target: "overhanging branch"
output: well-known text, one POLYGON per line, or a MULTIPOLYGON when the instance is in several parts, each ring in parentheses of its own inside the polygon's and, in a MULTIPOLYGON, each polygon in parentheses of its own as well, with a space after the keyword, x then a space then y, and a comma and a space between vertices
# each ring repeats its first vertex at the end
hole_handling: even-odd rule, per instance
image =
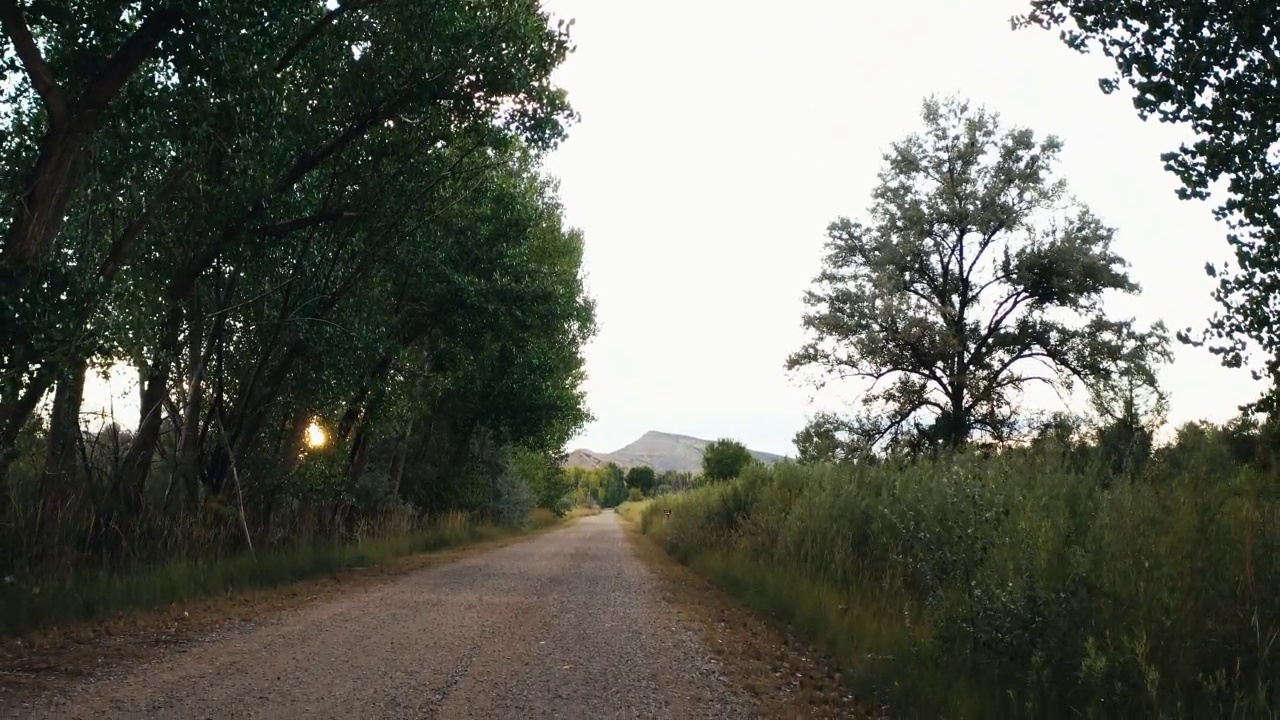
POLYGON ((147 16, 138 28, 107 62, 102 71, 89 85, 78 103, 77 112, 95 113, 106 107, 115 97, 141 64, 151 55, 164 37, 180 25, 183 15, 176 7, 157 9, 147 16))
POLYGON ((66 121, 68 111, 65 96, 52 71, 45 61, 33 37, 24 17, 23 11, 18 5, 16 0, 0 0, 0 20, 33 86, 41 98, 49 115, 51 124, 56 125, 66 121))

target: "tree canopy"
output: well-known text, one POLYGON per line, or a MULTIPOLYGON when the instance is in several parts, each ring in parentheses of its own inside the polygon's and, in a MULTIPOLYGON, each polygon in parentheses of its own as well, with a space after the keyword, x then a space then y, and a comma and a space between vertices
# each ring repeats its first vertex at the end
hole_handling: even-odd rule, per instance
POLYGON ((840 431, 865 448, 905 443, 958 447, 976 435, 1001 441, 1017 430, 1018 402, 1023 391, 1036 382, 1061 391, 1080 381, 1091 387, 1107 383, 1122 366, 1144 367, 1161 358, 1162 325, 1142 331, 1132 321, 1109 318, 1100 305, 1106 293, 1137 293, 1123 259, 1111 249, 1114 232, 1068 192, 1066 182, 1054 175, 1062 143, 1055 137, 1038 138, 1029 128, 1004 128, 998 116, 960 100, 930 98, 922 106, 923 129, 892 145, 886 156, 866 222, 841 217, 828 227, 828 251, 813 289, 806 293, 808 342, 787 360, 788 369, 819 368, 823 378, 856 378, 871 385, 862 398, 865 414, 839 422, 829 417, 801 440, 811 452, 830 453, 831 439, 840 431), (1134 348, 1155 348, 1155 353, 1134 352, 1134 348))
POLYGON ((264 4, 148 2, 122 13, 120 4, 93 0, 66 4, 2 0, 0 23, 8 40, 0 102, 0 181, 10 202, 0 238, 0 497, 17 499, 0 507, 6 565, 35 554, 32 549, 85 548, 84 528, 123 547, 143 548, 169 525, 196 520, 235 530, 218 542, 273 541, 306 527, 339 533, 387 512, 462 509, 517 519, 532 501, 556 506, 570 490, 556 462, 564 444, 589 418, 582 389, 582 347, 595 331, 595 310, 582 281, 582 236, 564 221, 555 183, 540 167, 576 116, 550 77, 570 51, 568 23, 554 20, 532 0, 500 0, 479 10, 466 2, 272 0, 264 4), (141 415, 135 427, 86 433, 80 417, 87 373, 121 365, 137 369, 141 415), (323 447, 306 447, 307 430, 314 423, 329 439, 323 447), (110 453, 89 448, 108 436, 110 453))
POLYGON ((1234 229, 1228 238, 1235 265, 1208 263, 1205 270, 1219 281, 1213 295, 1220 307, 1202 334, 1189 328, 1179 334, 1184 343, 1207 344, 1228 368, 1247 365, 1251 345, 1263 351, 1263 368, 1254 375, 1271 383, 1263 398, 1246 408, 1272 413, 1280 408, 1280 331, 1274 301, 1280 286, 1280 106, 1280 5, 1270 2, 1198 2, 1191 0, 1032 0, 1029 14, 1013 18, 1015 27, 1059 28, 1061 41, 1080 52, 1100 51, 1114 62, 1118 75, 1099 80, 1103 92, 1111 93, 1127 84, 1139 116, 1189 126, 1197 140, 1163 154, 1164 166, 1181 180, 1180 198, 1209 199, 1216 183, 1225 185, 1215 213, 1234 229))
POLYGON ((651 496, 657 485, 658 480, 657 475, 651 467, 645 466, 636 466, 628 469, 625 479, 627 487, 637 489, 646 496, 651 496))
POLYGON ((747 467, 753 463, 754 459, 747 447, 740 442, 729 438, 722 438, 708 444, 704 450, 702 462, 702 474, 704 479, 711 481, 719 481, 732 479, 738 477, 747 467))

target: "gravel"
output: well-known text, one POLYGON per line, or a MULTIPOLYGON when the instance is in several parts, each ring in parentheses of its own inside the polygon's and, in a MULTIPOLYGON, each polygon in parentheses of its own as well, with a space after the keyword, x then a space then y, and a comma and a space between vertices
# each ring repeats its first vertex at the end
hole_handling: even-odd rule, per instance
POLYGON ((615 514, 583 518, 566 528, 519 543, 404 576, 386 584, 316 604, 240 631, 223 633, 162 659, 84 684, 20 717, 451 718, 739 718, 751 715, 745 695, 732 688, 694 629, 665 605, 648 570, 632 554, 615 514))

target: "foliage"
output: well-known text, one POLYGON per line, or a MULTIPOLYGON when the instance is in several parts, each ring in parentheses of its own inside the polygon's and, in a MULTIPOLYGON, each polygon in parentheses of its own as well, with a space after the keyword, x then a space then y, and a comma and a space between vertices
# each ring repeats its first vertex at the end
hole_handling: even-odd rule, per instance
POLYGON ((1280 597, 1268 590, 1280 584, 1280 526, 1265 520, 1280 511, 1280 471, 1265 451, 1275 431, 1237 422, 1227 427, 1191 426, 1135 473, 1115 476, 1087 442, 1076 458, 1049 444, 986 455, 971 452, 908 463, 756 467, 737 480, 652 500, 641 518, 644 529, 677 557, 758 607, 780 616, 843 663, 859 693, 888 700, 896 715, 930 717, 1268 717, 1280 707, 1276 648, 1280 646, 1280 597))
POLYGON ((603 470, 603 476, 601 485, 600 505, 607 508, 615 507, 628 500, 629 490, 625 480, 625 475, 619 466, 610 462, 603 470))
POLYGON ((820 412, 815 414, 795 436, 794 443, 798 451, 797 462, 804 465, 819 463, 845 463, 868 458, 867 447, 857 436, 858 425, 849 419, 832 412, 820 412))
MULTIPOLYGON (((835 378, 859 378, 872 384, 861 400, 868 412, 839 426, 857 441, 853 453, 916 442, 922 447, 959 447, 976 434, 996 442, 1014 433, 1017 396, 1032 383, 1067 389, 1075 379, 1091 386, 1111 379, 1115 367, 1137 366, 1133 374, 1149 375, 1148 365, 1164 357, 1135 350, 1163 346, 1163 325, 1141 332, 1129 321, 1107 319, 1099 303, 1107 292, 1134 293, 1138 289, 1125 272, 1125 261, 1110 249, 1114 231, 1067 194, 1066 182, 1053 176, 1062 144, 1056 137, 1037 139, 1029 128, 1004 129, 996 115, 955 99, 928 99, 922 109, 924 129, 895 144, 887 155, 866 224, 843 218, 831 224, 823 268, 804 300, 811 309, 803 319, 812 339, 787 360, 791 371, 814 365, 835 378)), ((807 456, 833 457, 833 423, 822 417, 800 441, 807 456)))
POLYGON ((596 506, 608 508, 614 507, 628 500, 632 487, 629 483, 630 471, 624 471, 615 463, 610 462, 606 466, 589 469, 577 467, 567 470, 567 478, 573 488, 572 493, 574 504, 579 507, 589 507, 596 506))
POLYGON ((694 473, 675 471, 663 471, 657 475, 655 489, 651 496, 683 491, 696 487, 698 483, 694 473))
POLYGON ((1077 51, 1099 50, 1114 61, 1118 76, 1100 80, 1101 89, 1109 94, 1126 83, 1133 92, 1133 103, 1141 118, 1189 125, 1197 140, 1163 155, 1165 166, 1183 182, 1177 194, 1184 199, 1208 199, 1212 185, 1225 180, 1225 196, 1215 213, 1235 230, 1228 238, 1235 255, 1235 270, 1209 263, 1205 270, 1219 281, 1213 295, 1220 307, 1201 339, 1193 341, 1190 329, 1179 335, 1185 342, 1208 342, 1227 368, 1246 365, 1248 345, 1255 344, 1266 354, 1263 372, 1254 374, 1271 382, 1267 394, 1249 409, 1274 413, 1280 406, 1280 335, 1277 331, 1274 302, 1280 270, 1280 160, 1280 88, 1274 80, 1280 73, 1280 6, 1269 2, 1209 3, 1180 0, 1031 0, 1031 13, 1014 19, 1015 26, 1061 27, 1060 39, 1077 51))
POLYGON ((583 347, 595 331, 595 309, 582 281, 583 237, 566 225, 555 182, 542 171, 543 160, 575 117, 551 76, 571 49, 567 27, 527 0, 504 0, 482 14, 464 2, 359 2, 325 7, 305 0, 273 0, 249 10, 233 3, 145 3, 123 14, 118 3, 87 0, 68 13, 55 3, 8 2, 0 11, 11 52, 5 53, 0 181, 9 200, 0 247, 0 575, 34 576, 53 568, 141 567, 170 560, 281 550, 309 539, 351 541, 365 524, 395 506, 432 514, 460 510, 522 524, 534 503, 564 512, 570 487, 556 465, 563 445, 590 419, 582 389, 583 347), (80 413, 87 374, 106 367, 136 367, 142 417, 123 433, 86 428, 80 413), (325 429, 326 446, 305 445, 311 424, 325 429))
POLYGON ((731 479, 739 475, 754 462, 754 458, 744 444, 729 438, 722 438, 708 444, 704 450, 702 464, 702 475, 705 480, 712 481, 719 481, 731 479))
POLYGON ((513 453, 512 462, 516 473, 532 490, 538 507, 551 510, 559 517, 563 517, 571 505, 571 494, 574 488, 567 473, 560 465, 560 458, 520 448, 513 453))
POLYGON ((627 472, 625 478, 626 484, 629 488, 637 489, 645 496, 650 496, 657 485, 657 475, 652 468, 645 466, 638 466, 630 468, 627 472))

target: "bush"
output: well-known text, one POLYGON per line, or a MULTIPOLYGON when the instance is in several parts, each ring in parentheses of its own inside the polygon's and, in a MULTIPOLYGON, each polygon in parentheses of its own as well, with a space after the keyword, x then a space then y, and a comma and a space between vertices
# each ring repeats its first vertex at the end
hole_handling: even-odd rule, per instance
POLYGON ((632 502, 636 502, 644 499, 644 493, 638 488, 633 487, 629 490, 628 495, 628 501, 632 502))
MULTIPOLYGON (((1277 658, 1280 647, 1280 522, 1280 475, 1249 465, 1197 462, 1189 449, 1175 448, 1157 456, 1134 481, 1100 482, 1104 469, 1092 471, 1051 448, 1015 451, 987 458, 967 454, 930 463, 847 467, 782 465, 750 468, 736 481, 656 499, 647 506, 640 525, 671 553, 760 608, 777 613, 811 639, 821 642, 851 673, 858 692, 879 694, 920 716, 1153 717, 1258 717, 1280 709, 1277 658)), ((1200 454, 1219 447, 1196 434, 1200 454)))

